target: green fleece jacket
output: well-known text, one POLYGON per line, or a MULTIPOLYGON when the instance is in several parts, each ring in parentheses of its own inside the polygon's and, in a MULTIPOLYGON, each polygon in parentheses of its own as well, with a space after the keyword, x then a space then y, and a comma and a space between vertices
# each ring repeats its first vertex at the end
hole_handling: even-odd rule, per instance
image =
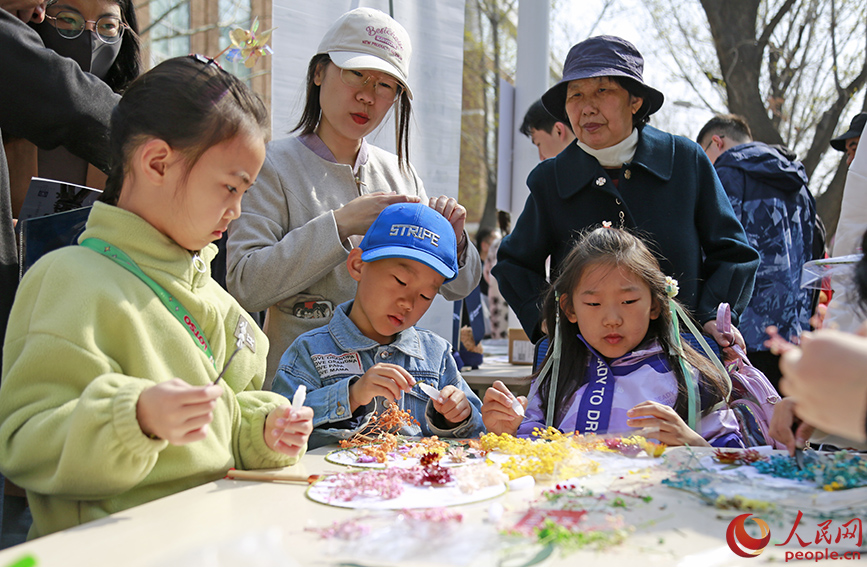
MULTIPOLYGON (((194 316, 211 345, 217 369, 145 282, 107 257, 82 246, 66 247, 44 256, 29 270, 20 285, 9 320, 4 349, 2 381, 0 388, 0 471, 26 490, 34 519, 30 539, 68 528, 223 477, 230 467, 248 469, 285 466, 298 460, 269 450, 264 441, 264 422, 269 411, 289 401, 277 394, 261 391, 269 342, 236 301, 211 278, 209 270, 200 273, 193 264, 193 256, 137 215, 110 205, 96 203, 81 239, 97 237, 125 251, 141 269, 170 293, 194 316), (255 338, 255 352, 246 347, 234 358, 222 382, 224 391, 215 408, 207 439, 177 447, 145 436, 137 422, 136 405, 142 390, 177 377, 199 387, 211 383, 235 348, 234 330, 242 317, 255 338)), ((199 253, 208 267, 217 249, 211 244, 199 253)))

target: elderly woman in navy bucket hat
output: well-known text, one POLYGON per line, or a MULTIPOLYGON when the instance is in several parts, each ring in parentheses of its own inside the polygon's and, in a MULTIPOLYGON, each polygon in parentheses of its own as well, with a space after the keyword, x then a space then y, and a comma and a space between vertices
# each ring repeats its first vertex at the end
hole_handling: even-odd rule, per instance
POLYGON ((597 36, 573 46, 565 61, 562 80, 541 96, 544 106, 554 117, 570 125, 578 138, 557 156, 540 163, 527 178, 530 194, 512 233, 502 240, 494 273, 502 293, 534 342, 541 338, 540 297, 546 287, 545 260, 550 255, 552 277, 571 248, 576 232, 609 220, 613 226, 635 230, 649 241, 665 272, 680 282, 679 298, 709 333, 729 345, 715 330, 714 320, 719 302, 730 303, 734 320, 751 298, 759 254, 752 249, 709 160, 695 142, 648 126, 649 117, 663 106, 664 94, 643 82, 643 57, 633 44, 614 36, 597 36))

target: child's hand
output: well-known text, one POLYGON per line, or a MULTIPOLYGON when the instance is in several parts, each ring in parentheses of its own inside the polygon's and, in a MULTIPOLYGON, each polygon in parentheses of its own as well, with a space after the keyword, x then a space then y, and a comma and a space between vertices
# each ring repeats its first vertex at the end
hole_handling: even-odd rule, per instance
POLYGON ((790 456, 794 456, 796 447, 804 448, 808 440, 814 432, 814 427, 797 419, 795 413, 795 400, 792 398, 784 398, 774 405, 774 410, 769 429, 770 436, 787 446, 790 456), (793 427, 795 423, 799 424, 793 432, 793 427))
POLYGON ((448 385, 441 390, 439 399, 435 399, 431 398, 435 410, 443 416, 449 425, 454 426, 463 422, 472 414, 472 407, 464 392, 458 388, 452 385, 448 385))
POLYGON ((406 369, 398 365, 386 363, 379 363, 370 368, 360 379, 349 387, 350 410, 354 412, 359 407, 369 404, 375 396, 381 396, 391 401, 399 400, 403 392, 409 392, 416 382, 406 369))
POLYGON ((513 407, 513 400, 517 400, 526 411, 527 397, 522 396, 515 398, 508 388, 500 381, 495 381, 492 386, 488 388, 485 394, 481 410, 483 421, 488 432, 497 434, 508 433, 514 435, 522 421, 523 417, 517 413, 513 407))
POLYGON ((688 445, 693 446, 710 446, 708 442, 694 431, 690 429, 672 407, 652 401, 646 401, 631 408, 627 413, 627 425, 638 428, 649 427, 658 431, 657 433, 648 435, 670 446, 688 445))
POLYGON ((715 320, 710 320, 703 325, 704 332, 713 337, 715 341, 722 348, 722 352, 729 357, 733 356, 736 354, 728 348, 735 344, 746 352, 746 346, 742 335, 738 329, 733 324, 731 328, 732 339, 726 336, 717 329, 715 320))
POLYGON ((138 422, 144 434, 165 440, 174 445, 183 445, 204 439, 207 435, 208 425, 213 420, 213 411, 217 399, 224 393, 220 385, 193 386, 177 377, 146 389, 140 394, 136 409, 138 422))
POLYGON ((274 451, 293 457, 298 456, 307 443, 309 436, 313 429, 312 422, 314 414, 312 408, 303 406, 298 410, 293 410, 290 405, 283 405, 270 412, 266 420, 264 432, 265 444, 274 451))

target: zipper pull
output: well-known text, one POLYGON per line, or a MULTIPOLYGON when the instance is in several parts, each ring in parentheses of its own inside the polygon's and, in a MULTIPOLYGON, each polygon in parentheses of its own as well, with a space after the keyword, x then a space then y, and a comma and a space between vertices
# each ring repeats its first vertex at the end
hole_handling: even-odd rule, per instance
POLYGON ((207 269, 205 262, 201 257, 198 252, 195 252, 193 256, 192 261, 194 268, 200 273, 206 273, 207 269))

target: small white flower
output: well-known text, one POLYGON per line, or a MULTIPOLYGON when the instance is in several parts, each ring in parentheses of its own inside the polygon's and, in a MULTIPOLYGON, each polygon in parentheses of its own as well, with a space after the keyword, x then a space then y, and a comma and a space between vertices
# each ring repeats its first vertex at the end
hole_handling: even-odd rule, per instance
POLYGON ((678 281, 670 276, 666 276, 665 281, 665 291, 669 298, 673 298, 678 295, 679 290, 678 281))
POLYGON ((602 221, 602 224, 603 228, 611 228, 612 226, 612 222, 610 221, 602 221))

